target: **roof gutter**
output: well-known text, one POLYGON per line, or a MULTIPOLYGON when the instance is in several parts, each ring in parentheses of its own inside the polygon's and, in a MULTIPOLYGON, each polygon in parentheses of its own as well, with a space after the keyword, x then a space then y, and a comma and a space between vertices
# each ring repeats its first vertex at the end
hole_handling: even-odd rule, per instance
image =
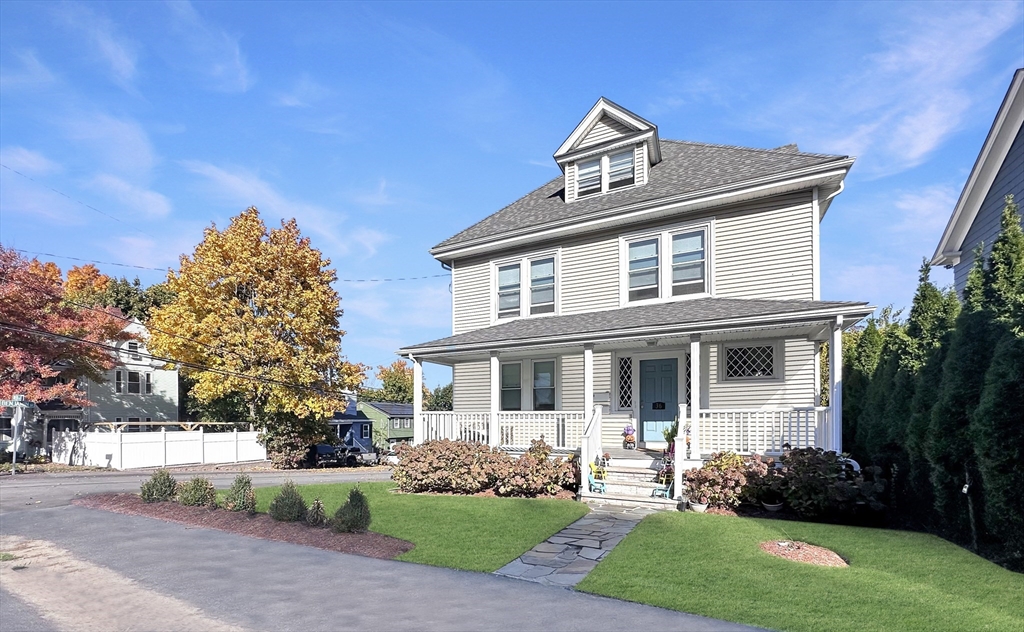
POLYGON ((556 238, 569 233, 576 235, 597 230, 625 219, 635 223, 657 217, 659 213, 701 209, 713 206, 721 206, 755 197, 765 197, 782 188, 789 191, 813 187, 829 180, 845 178, 855 159, 846 158, 824 164, 774 175, 690 193, 656 199, 599 211, 587 216, 568 218, 546 224, 510 231, 498 236, 485 236, 450 246, 436 246, 429 251, 434 258, 448 260, 521 245, 537 241, 556 238))

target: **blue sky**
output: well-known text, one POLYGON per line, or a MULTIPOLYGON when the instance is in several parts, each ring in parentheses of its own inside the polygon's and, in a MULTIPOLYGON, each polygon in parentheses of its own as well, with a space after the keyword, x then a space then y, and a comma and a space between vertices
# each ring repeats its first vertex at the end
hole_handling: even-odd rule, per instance
MULTIPOLYGON (((58 3, 0 2, 0 160, 0 239, 7 247, 158 268, 176 265, 178 254, 192 251, 204 229, 256 204, 270 225, 288 216, 332 259, 341 280, 442 274, 427 249, 559 174, 551 154, 601 95, 657 123, 661 137, 768 148, 794 142, 803 150, 859 156, 822 226, 823 297, 907 306, 913 294, 920 258, 931 255, 1016 67, 1024 66, 1024 3, 552 3, 58 3)), ((373 365, 389 363, 397 347, 450 334, 450 296, 446 277, 391 283, 340 283, 347 358, 373 365)), ((163 273, 100 265, 107 274, 161 281, 163 273)), ((427 382, 433 386, 451 379, 448 370, 427 365, 427 382)), ((938 270, 936 280, 951 283, 949 271, 938 270)), ((76 262, 56 258, 65 270, 76 262)))

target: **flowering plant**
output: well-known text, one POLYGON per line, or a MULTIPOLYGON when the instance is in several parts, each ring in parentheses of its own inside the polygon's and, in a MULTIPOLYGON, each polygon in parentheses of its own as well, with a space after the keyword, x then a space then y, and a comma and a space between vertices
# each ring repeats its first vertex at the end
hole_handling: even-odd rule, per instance
POLYGON ((622 435, 627 436, 634 435, 635 433, 635 428, 631 425, 633 424, 627 424, 627 425, 624 429, 622 435))

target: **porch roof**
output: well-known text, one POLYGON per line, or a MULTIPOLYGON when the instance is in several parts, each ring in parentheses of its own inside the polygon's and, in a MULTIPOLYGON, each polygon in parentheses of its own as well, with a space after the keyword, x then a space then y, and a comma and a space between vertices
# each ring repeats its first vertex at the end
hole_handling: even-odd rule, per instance
POLYGON ((707 333, 743 328, 787 324, 811 324, 844 316, 844 328, 871 314, 874 308, 863 302, 702 298, 559 316, 522 318, 436 340, 402 348, 398 354, 422 356, 548 345, 554 342, 579 344, 636 338, 707 333))

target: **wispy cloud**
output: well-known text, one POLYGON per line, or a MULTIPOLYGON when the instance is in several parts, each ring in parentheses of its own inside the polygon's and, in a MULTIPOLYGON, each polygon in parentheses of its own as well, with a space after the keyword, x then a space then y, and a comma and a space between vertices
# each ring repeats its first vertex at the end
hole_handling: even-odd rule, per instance
POLYGON ((0 67, 0 87, 6 90, 20 88, 31 88, 38 87, 52 83, 55 79, 53 73, 39 60, 34 51, 30 50, 13 52, 13 57, 19 61, 19 68, 12 69, 8 66, 0 67))
POLYGON ((303 73, 295 82, 291 89, 286 92, 278 94, 274 102, 277 105, 288 107, 309 107, 323 99, 330 94, 330 90, 314 81, 307 73, 303 73))
POLYGON ((553 159, 547 160, 535 160, 531 159, 526 161, 529 165, 547 168, 552 169, 558 169, 558 165, 554 161, 553 159))
POLYGON ((241 50, 238 37, 234 36, 204 20, 189 1, 182 0, 168 3, 172 13, 172 27, 178 36, 182 46, 181 50, 176 50, 174 59, 179 62, 187 60, 191 68, 204 76, 212 89, 225 92, 244 92, 250 88, 254 81, 241 50))
POLYGON ((160 193, 135 185, 115 176, 108 174, 99 174, 88 183, 89 187, 101 191, 136 213, 149 217, 158 218, 165 217, 171 213, 172 207, 170 200, 160 193))
POLYGON ((76 3, 61 3, 55 10, 61 21, 68 27, 83 34, 95 53, 107 65, 115 82, 127 88, 136 75, 137 54, 138 44, 117 32, 117 27, 110 18, 98 14, 84 4, 76 3))
POLYGON ((0 162, 12 169, 28 175, 47 175, 62 170, 61 165, 47 158, 41 153, 17 146, 10 146, 0 149, 0 162))
POLYGON ((368 206, 386 206, 394 204, 395 200, 390 195, 387 188, 388 184, 386 178, 380 178, 377 188, 374 191, 357 194, 354 198, 355 202, 361 205, 368 206))
POLYGON ((899 221, 893 226, 893 230, 920 235, 933 245, 935 235, 939 235, 944 228, 957 201, 959 192, 956 187, 943 185, 933 185, 916 192, 905 192, 898 195, 893 204, 898 211, 899 221))
POLYGON ((68 139, 87 145, 100 162, 100 168, 136 178, 147 177, 157 160, 154 150, 147 133, 137 122, 129 119, 120 119, 104 114, 95 114, 75 117, 65 120, 63 125, 68 139))
MULTIPOLYGON (((329 242, 335 252, 346 254, 351 246, 344 238, 338 228, 345 218, 343 214, 331 211, 321 206, 288 198, 269 183, 253 173, 241 168, 225 169, 203 161, 189 160, 180 162, 187 171, 203 177, 210 185, 214 194, 236 207, 239 211, 250 206, 256 206, 264 212, 264 219, 268 221, 271 217, 296 218, 302 230, 316 233, 329 242)), ((267 225, 274 224, 272 220, 267 225)))
POLYGON ((363 258, 367 259, 374 256, 378 251, 379 246, 392 240, 393 236, 378 230, 363 227, 354 229, 349 236, 355 244, 359 246, 359 251, 363 254, 363 258))

